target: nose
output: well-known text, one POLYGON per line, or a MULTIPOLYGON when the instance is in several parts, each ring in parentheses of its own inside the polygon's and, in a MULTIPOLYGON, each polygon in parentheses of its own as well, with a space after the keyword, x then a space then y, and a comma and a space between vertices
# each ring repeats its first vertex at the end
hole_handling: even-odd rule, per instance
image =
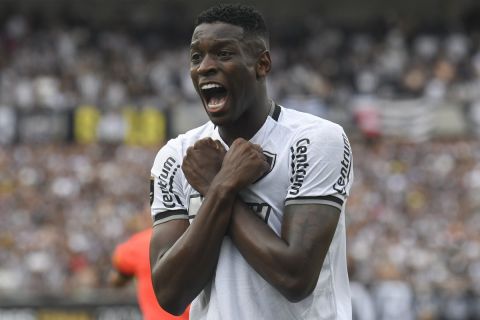
POLYGON ((208 54, 206 55, 205 55, 201 62, 198 66, 197 71, 199 74, 206 75, 216 72, 217 68, 216 61, 211 57, 212 56, 208 54))

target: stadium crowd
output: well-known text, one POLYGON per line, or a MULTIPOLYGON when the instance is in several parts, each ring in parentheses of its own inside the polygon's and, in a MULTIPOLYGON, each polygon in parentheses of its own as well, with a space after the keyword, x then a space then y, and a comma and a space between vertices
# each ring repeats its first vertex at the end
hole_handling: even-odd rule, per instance
MULTIPOLYGON (((351 276, 355 297, 370 301, 378 319, 480 319, 480 142, 466 137, 446 140, 435 139, 418 144, 378 138, 371 140, 362 138, 349 123, 344 123, 351 131, 355 173, 355 182, 347 208, 351 276)), ((88 145, 51 143, 39 144, 18 143, 3 146, 0 155, 0 297, 23 291, 67 295, 87 294, 105 287, 113 247, 139 227, 138 213, 148 201, 149 171, 157 150, 126 145, 92 144, 88 145)), ((306 37, 298 47, 286 46, 273 50, 274 71, 269 84, 271 95, 287 106, 300 106, 303 110, 327 117, 340 109, 352 118, 351 101, 356 95, 365 94, 393 98, 422 96, 435 100, 453 101, 452 106, 467 106, 474 129, 480 127, 480 53, 478 39, 463 32, 418 32, 412 34, 398 25, 386 26, 383 34, 358 31, 352 32, 311 22, 306 37)), ((169 46, 158 38, 105 30, 98 32, 82 27, 33 28, 25 18, 16 15, 0 26, 0 106, 9 106, 25 112, 40 108, 55 110, 71 109, 81 104, 92 104, 103 110, 114 110, 126 104, 153 105, 161 109, 185 107, 198 100, 188 77, 188 54, 185 49, 169 46)))
MULTIPOLYGON (((276 63, 269 81, 269 92, 280 102, 293 101, 300 107, 317 114, 325 114, 330 109, 349 109, 355 96, 368 94, 385 98, 423 97, 435 100, 448 100, 457 105, 472 107, 470 118, 480 124, 479 94, 480 55, 478 35, 474 32, 448 31, 441 28, 406 27, 400 23, 387 23, 356 29, 341 28, 323 24, 321 19, 306 19, 302 29, 273 41, 272 60, 276 63)), ((188 52, 185 45, 169 44, 165 35, 153 32, 137 33, 114 29, 95 29, 84 26, 64 26, 32 27, 24 16, 13 16, 4 23, 0 30, 0 106, 12 106, 25 110, 36 108, 63 109, 74 108, 81 104, 92 104, 104 110, 125 105, 152 105, 163 108, 184 106, 197 99, 188 74, 188 52)))

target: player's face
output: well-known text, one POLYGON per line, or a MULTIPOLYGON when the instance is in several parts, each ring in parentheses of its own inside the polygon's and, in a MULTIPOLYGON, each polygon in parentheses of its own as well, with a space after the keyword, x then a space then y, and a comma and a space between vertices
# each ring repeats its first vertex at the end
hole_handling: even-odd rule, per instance
POLYGON ((254 105, 257 88, 257 79, 255 67, 256 59, 245 42, 243 28, 225 23, 210 23, 197 26, 193 33, 190 54, 190 71, 193 84, 201 99, 208 115, 212 122, 220 126, 235 122, 248 108, 254 105))

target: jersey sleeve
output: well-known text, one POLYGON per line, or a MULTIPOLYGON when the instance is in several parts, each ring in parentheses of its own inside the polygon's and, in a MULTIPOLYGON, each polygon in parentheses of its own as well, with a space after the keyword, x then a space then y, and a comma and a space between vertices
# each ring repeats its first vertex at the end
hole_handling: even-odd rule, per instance
POLYGON ((181 165, 183 158, 175 141, 170 140, 159 152, 156 157, 151 171, 150 186, 150 197, 151 211, 154 225, 176 219, 188 219, 185 197, 183 190, 183 181, 184 177, 181 169, 181 165))
POLYGON ((302 130, 296 135, 290 147, 290 183, 286 198, 285 205, 298 204, 323 204, 332 206, 341 210, 348 196, 353 180, 353 164, 352 151, 348 139, 341 126, 329 122, 328 125, 317 127, 312 126, 302 130))

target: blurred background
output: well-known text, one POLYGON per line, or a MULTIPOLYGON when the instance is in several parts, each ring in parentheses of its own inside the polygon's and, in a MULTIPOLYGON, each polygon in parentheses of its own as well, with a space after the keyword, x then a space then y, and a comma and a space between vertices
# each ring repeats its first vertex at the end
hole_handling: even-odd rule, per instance
MULTIPOLYGON (((112 249, 134 232, 150 224, 147 207, 150 170, 155 154, 168 138, 204 122, 206 118, 188 77, 188 49, 194 16, 214 1, 122 1, 0 0, 0 319, 140 319, 133 285, 118 291, 108 286, 112 249)), ((350 138, 354 154, 355 182, 347 208, 348 246, 355 319, 480 319, 480 5, 478 1, 446 0, 358 1, 332 0, 262 1, 254 3, 264 14, 270 28, 273 69, 268 83, 271 97, 279 103, 341 123, 350 138)))

